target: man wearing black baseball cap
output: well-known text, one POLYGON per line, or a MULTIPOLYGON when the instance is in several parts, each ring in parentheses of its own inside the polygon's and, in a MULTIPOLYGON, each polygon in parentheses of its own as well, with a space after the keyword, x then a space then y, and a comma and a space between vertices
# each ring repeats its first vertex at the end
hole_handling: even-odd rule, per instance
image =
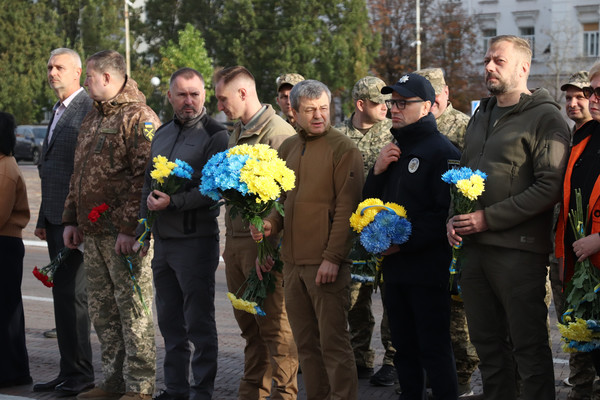
POLYGON ((412 233, 406 243, 388 248, 382 263, 385 295, 384 302, 388 315, 393 345, 397 351, 394 359, 403 398, 424 399, 425 370, 435 399, 457 399, 457 379, 450 337, 450 299, 448 288, 451 251, 446 239, 445 224, 450 202, 450 190, 440 176, 459 161, 460 154, 454 145, 438 131, 435 119, 430 110, 435 98, 435 91, 427 79, 417 74, 408 74, 401 77, 395 84, 383 87, 381 93, 393 95, 386 103, 391 112, 393 128, 391 132, 396 142, 385 145, 366 181, 363 191, 364 198, 378 198, 385 202, 394 202, 405 207, 408 218, 412 225, 412 233))

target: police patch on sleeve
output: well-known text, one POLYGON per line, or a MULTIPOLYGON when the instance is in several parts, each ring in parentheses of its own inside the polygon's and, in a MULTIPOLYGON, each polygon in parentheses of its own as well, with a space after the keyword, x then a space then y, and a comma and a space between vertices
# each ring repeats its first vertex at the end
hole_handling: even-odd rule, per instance
POLYGON ((408 171, 411 173, 415 173, 419 167, 419 163, 420 163, 419 159, 415 157, 410 160, 408 166, 408 171))
POLYGON ((448 169, 457 168, 459 168, 460 162, 460 160, 454 159, 448 159, 447 164, 448 162, 448 169))
POLYGON ((144 122, 143 125, 143 135, 146 140, 151 141, 152 141, 156 130, 154 124, 151 122, 144 122))

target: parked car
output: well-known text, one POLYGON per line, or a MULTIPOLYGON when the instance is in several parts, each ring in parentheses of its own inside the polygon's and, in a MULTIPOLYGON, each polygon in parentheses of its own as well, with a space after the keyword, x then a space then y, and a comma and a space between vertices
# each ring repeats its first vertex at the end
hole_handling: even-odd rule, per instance
POLYGON ((43 125, 19 125, 16 129, 16 141, 14 153, 14 156, 17 161, 24 160, 32 161, 35 165, 39 164, 42 152, 43 142, 45 138, 47 130, 47 126, 43 125))

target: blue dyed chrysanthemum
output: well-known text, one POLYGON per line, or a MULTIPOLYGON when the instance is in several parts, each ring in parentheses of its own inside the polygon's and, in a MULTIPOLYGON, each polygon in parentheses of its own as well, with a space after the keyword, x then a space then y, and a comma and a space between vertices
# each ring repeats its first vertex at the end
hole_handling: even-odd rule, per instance
POLYGON ((449 170, 442 175, 442 180, 449 184, 455 184, 459 181, 464 179, 469 180, 472 175, 477 175, 481 176, 484 180, 487 178, 487 174, 479 170, 472 171, 469 167, 462 167, 460 168, 453 168, 449 170))

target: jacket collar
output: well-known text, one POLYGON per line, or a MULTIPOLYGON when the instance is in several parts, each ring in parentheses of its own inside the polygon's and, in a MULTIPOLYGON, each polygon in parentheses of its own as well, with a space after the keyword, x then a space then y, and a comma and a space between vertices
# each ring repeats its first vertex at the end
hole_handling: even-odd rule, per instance
POLYGON ((206 109, 204 106, 203 109, 200 114, 196 117, 190 120, 185 121, 181 121, 176 115, 174 115, 173 120, 175 124, 176 125, 183 128, 187 128, 195 126, 200 122, 204 122, 205 117, 207 116, 206 109))
POLYGON ((110 115, 116 113, 125 103, 145 103, 145 96, 138 88, 137 83, 131 77, 126 77, 126 81, 120 92, 112 99, 100 102, 96 101, 94 102, 94 106, 102 115, 110 115))
POLYGON ((434 134, 438 132, 436 121, 431 111, 429 114, 414 123, 401 128, 392 128, 390 131, 400 146, 409 145, 420 142, 422 140, 426 137, 434 134))

